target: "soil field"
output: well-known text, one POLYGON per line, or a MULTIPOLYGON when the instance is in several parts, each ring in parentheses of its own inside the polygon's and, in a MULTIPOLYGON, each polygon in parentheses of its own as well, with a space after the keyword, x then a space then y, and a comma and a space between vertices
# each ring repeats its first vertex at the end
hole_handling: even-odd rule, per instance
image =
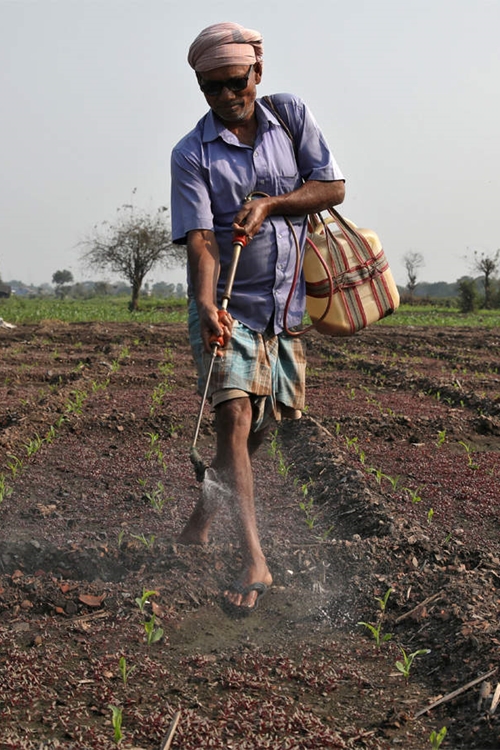
MULTIPOLYGON (((251 615, 237 618, 225 609, 221 593, 237 574, 240 560, 228 503, 222 492, 220 513, 207 547, 182 546, 175 541, 201 490, 189 458, 199 404, 185 325, 64 324, 48 322, 0 332, 0 749, 79 750, 193 748, 288 749, 358 748, 368 750, 433 748, 429 735, 447 727, 442 749, 484 750, 500 747, 500 710, 492 699, 500 679, 500 391, 499 330, 374 327, 346 340, 307 335, 308 373, 307 411, 299 422, 281 426, 255 460, 257 511, 263 546, 275 581, 251 615)), ((197 448, 208 462, 215 446, 212 418, 207 407, 197 448)))

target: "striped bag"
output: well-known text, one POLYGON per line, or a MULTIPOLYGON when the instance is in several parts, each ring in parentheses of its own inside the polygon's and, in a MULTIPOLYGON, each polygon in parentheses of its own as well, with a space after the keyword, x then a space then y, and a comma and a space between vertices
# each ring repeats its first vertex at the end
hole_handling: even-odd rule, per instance
POLYGON ((328 218, 313 213, 309 218, 309 231, 303 263, 303 269, 306 282, 306 307, 314 326, 320 333, 333 336, 348 336, 394 312, 399 305, 399 294, 379 238, 375 232, 369 229, 359 229, 340 215, 334 208, 328 208, 328 218))

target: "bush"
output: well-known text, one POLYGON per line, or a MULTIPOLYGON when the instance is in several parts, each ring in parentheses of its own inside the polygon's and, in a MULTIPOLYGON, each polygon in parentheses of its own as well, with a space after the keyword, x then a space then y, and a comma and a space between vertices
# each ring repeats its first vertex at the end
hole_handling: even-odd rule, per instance
POLYGON ((462 313, 468 313, 477 311, 479 307, 479 296, 474 279, 466 279, 459 280, 458 289, 459 295, 458 299, 459 303, 459 308, 462 313))

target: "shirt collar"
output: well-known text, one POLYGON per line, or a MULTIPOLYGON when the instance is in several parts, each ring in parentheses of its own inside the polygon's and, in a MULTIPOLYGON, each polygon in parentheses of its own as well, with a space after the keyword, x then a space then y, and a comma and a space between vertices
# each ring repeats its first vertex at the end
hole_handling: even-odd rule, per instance
MULTIPOLYGON (((232 141, 234 137, 224 126, 218 118, 214 114, 210 109, 205 116, 203 126, 203 142, 210 142, 215 140, 220 137, 227 141, 232 141)), ((262 103, 261 99, 256 99, 255 106, 258 123, 260 129, 265 130, 269 130, 269 123, 280 128, 280 124, 273 112, 266 106, 262 103)))

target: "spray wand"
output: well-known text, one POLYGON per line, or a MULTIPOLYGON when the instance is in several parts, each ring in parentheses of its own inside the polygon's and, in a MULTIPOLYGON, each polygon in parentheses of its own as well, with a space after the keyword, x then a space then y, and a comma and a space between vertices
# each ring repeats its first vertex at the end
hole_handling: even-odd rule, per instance
MULTIPOLYGON (((225 344, 222 336, 218 337, 212 334, 210 341, 212 352, 206 377, 205 385, 190 453, 190 459, 194 467, 197 481, 203 482, 205 472, 207 467, 201 458, 196 446, 209 387, 214 364, 219 348, 225 344)), ((233 285, 241 251, 241 249, 248 244, 249 236, 240 234, 233 237, 233 254, 221 302, 221 307, 218 312, 219 319, 223 316, 226 311, 231 297, 233 285)))

